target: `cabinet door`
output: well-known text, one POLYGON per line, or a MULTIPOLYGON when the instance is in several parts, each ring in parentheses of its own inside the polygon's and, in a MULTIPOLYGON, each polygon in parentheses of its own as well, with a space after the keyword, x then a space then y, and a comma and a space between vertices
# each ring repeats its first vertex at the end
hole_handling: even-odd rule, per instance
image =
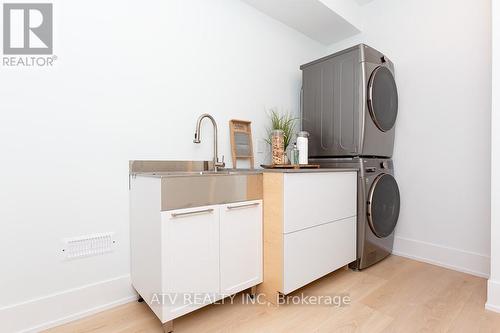
POLYGON ((200 207, 162 212, 162 260, 163 292, 171 296, 165 300, 169 302, 165 307, 168 313, 168 318, 177 317, 212 302, 208 298, 218 297, 219 291, 219 206, 205 206, 200 207))
POLYGON ((262 200, 228 204, 221 206, 220 215, 220 263, 221 285, 221 293, 226 294, 232 294, 243 290, 258 284, 262 282, 262 200))

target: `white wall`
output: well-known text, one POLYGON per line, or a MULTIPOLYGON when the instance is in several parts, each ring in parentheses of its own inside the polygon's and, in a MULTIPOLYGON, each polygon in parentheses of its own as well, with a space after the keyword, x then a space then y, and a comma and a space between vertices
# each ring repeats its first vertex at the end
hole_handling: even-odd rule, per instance
POLYGON ((500 197, 500 120, 499 111, 500 113, 500 64, 499 60, 500 54, 500 6, 498 1, 492 1, 492 52, 493 56, 492 85, 492 118, 491 133, 492 137, 491 141, 492 145, 491 150, 492 157, 491 178, 491 275, 488 284, 488 296, 486 308, 500 313, 500 208, 498 204, 500 197))
POLYGON ((404 0, 376 0, 362 7, 365 16, 364 33, 344 42, 331 46, 331 52, 362 42, 374 47, 385 53, 395 64, 400 101, 394 156, 396 175, 402 195, 402 209, 396 233, 395 253, 435 263, 482 276, 489 276, 490 230, 490 153, 491 61, 490 0, 404 0))
POLYGON ((55 53, 59 57, 54 68, 1 68, 0 172, 2 179, 0 194, 0 249, 2 256, 0 267, 0 331, 7 332, 43 325, 49 320, 67 319, 132 299, 135 295, 129 285, 128 202, 128 160, 133 159, 212 159, 212 133, 209 124, 204 125, 201 146, 192 143, 196 118, 203 112, 211 113, 219 123, 220 152, 230 161, 228 121, 233 118, 252 120, 255 140, 263 137, 266 120, 265 109, 274 106, 296 112, 301 78, 298 65, 323 55, 326 48, 236 0, 159 1, 69 1, 54 0, 55 53), (114 253, 71 261, 60 260, 61 238, 107 231, 115 232, 119 243, 114 253))
POLYGON ((319 0, 324 4, 331 9, 337 13, 357 28, 363 31, 364 22, 364 18, 360 14, 359 3, 351 0, 319 0))

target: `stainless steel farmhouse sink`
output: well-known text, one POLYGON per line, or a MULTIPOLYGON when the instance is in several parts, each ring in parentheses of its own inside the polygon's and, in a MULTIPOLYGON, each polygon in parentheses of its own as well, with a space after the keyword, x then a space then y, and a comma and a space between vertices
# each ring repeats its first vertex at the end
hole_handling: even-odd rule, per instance
POLYGON ((140 177, 153 177, 161 180, 161 206, 163 211, 168 210, 245 201, 262 199, 262 172, 258 170, 226 169, 213 170, 213 161, 136 161, 129 161, 129 172, 131 178, 140 177))
POLYGON ((159 173, 188 173, 209 171, 214 169, 212 161, 166 161, 144 160, 133 160, 129 162, 129 170, 131 174, 146 173, 152 173, 150 172, 159 173))
POLYGON ((215 172, 213 161, 156 161, 134 160, 129 162, 129 170, 130 174, 149 174, 167 176, 185 176, 208 175, 248 174, 259 174, 263 172, 261 171, 253 169, 245 169, 219 168, 215 172))

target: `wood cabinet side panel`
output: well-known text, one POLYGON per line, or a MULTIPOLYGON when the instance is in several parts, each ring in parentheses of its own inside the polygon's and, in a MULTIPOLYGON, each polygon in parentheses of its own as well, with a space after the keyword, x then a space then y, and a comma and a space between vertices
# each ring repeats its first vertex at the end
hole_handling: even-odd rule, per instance
POLYGON ((278 293, 283 291, 283 173, 264 173, 263 178, 263 209, 264 221, 263 225, 264 249, 264 274, 263 283, 258 286, 258 292, 264 294, 267 300, 272 303, 276 304, 278 293))

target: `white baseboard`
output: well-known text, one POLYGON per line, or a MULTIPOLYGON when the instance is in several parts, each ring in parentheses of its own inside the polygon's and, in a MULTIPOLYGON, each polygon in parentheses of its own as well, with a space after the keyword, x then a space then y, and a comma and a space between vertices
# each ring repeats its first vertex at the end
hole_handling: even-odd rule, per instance
POLYGON ((137 295, 135 291, 131 286, 130 275, 126 275, 115 278, 67 290, 47 296, 0 308, 0 320, 2 332, 21 332, 25 333, 37 332, 69 322, 137 299, 137 295))
POLYGON ((393 254, 424 262, 459 271, 484 278, 488 278, 490 273, 490 256, 471 252, 463 250, 411 239, 395 236, 393 254))
POLYGON ((498 313, 500 313, 500 306, 498 305, 493 305, 489 303, 487 303, 486 302, 485 307, 486 310, 498 313))
POLYGON ((485 305, 486 309, 491 311, 500 313, 500 282, 489 279, 488 282, 488 291, 487 302, 485 305))

